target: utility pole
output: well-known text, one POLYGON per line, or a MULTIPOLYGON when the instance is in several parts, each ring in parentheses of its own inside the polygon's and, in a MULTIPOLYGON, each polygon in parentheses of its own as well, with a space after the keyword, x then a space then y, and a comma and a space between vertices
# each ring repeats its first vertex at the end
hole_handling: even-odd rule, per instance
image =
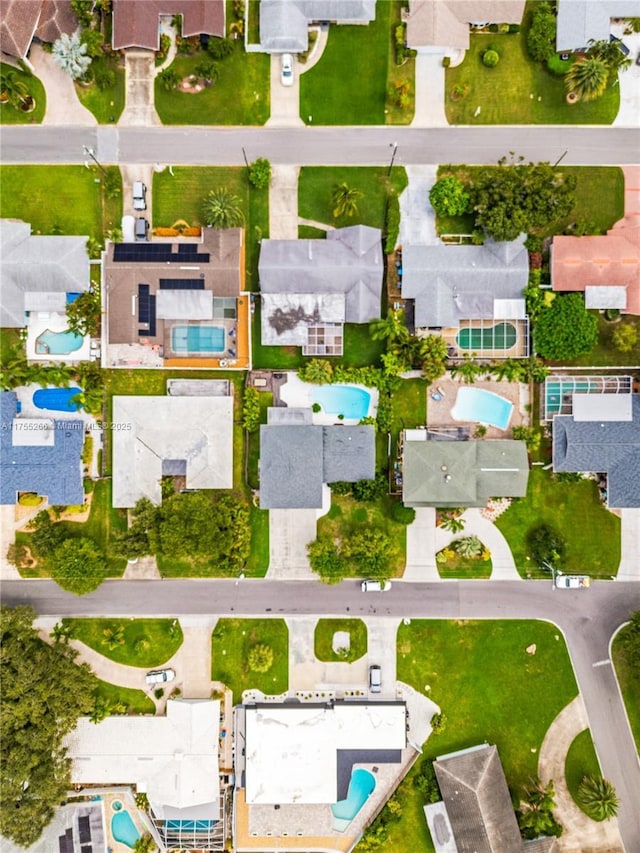
POLYGON ((398 142, 394 142, 389 144, 393 147, 393 151, 390 162, 388 170, 387 176, 390 177, 398 148, 398 142))
POLYGON ((83 144, 83 149, 86 154, 92 159, 104 175, 106 178, 107 174, 105 169, 98 160, 93 149, 83 144))

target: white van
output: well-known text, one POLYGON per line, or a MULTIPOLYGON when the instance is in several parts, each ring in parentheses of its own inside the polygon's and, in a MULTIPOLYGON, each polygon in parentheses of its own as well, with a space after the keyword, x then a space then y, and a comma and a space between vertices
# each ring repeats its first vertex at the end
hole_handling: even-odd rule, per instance
POLYGON ((134 210, 146 210, 146 185, 141 181, 134 181, 132 194, 133 198, 133 206, 134 210))
POLYGON ((385 592, 391 589, 391 581, 382 581, 367 579, 369 580, 363 580, 361 584, 361 590, 364 592, 385 592))

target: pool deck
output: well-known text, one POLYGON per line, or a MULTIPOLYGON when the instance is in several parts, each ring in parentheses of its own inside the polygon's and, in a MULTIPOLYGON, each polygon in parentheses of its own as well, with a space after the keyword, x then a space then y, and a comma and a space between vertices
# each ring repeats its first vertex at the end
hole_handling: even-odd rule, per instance
MULTIPOLYGON (((279 401, 289 407, 312 408, 314 399, 314 389, 320 387, 300 380, 296 372, 286 372, 287 381, 279 389, 279 401)), ((334 425, 338 424, 355 425, 359 423, 359 419, 339 419, 337 414, 329 414, 323 410, 312 414, 312 421, 314 425, 334 425)), ((371 395, 371 400, 368 413, 369 416, 375 417, 378 405, 379 393, 377 389, 353 383, 345 383, 349 386, 365 390, 371 395)))
POLYGON ((438 428, 468 427, 472 436, 479 422, 472 421, 467 422, 455 420, 450 414, 455 402, 458 390, 463 387, 471 387, 492 392, 510 401, 514 405, 508 428, 504 430, 494 426, 488 426, 484 437, 488 439, 509 438, 513 427, 520 425, 530 425, 530 416, 525 407, 529 402, 529 390, 527 384, 492 380, 478 381, 469 386, 460 381, 453 379, 448 373, 429 388, 427 392, 427 428, 438 428), (431 395, 438 388, 442 389, 444 396, 440 401, 434 400, 431 395))
POLYGON ((43 333, 48 330, 55 333, 64 332, 68 330, 66 314, 60 314, 53 312, 30 312, 27 330, 27 337, 25 345, 27 361, 75 363, 90 360, 91 348, 91 339, 89 335, 85 336, 81 347, 68 354, 48 354, 37 353, 35 349, 36 339, 43 333))

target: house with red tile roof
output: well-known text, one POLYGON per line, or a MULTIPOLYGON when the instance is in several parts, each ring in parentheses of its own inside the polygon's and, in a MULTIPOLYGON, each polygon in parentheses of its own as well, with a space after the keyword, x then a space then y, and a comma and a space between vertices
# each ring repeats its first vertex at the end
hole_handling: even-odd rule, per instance
POLYGON ((135 47, 158 51, 160 46, 160 35, 159 20, 160 16, 182 15, 182 37, 189 37, 204 34, 223 37, 225 33, 225 7, 224 0, 113 0, 113 29, 112 42, 114 50, 135 47))
POLYGON ((78 21, 71 7, 70 0, 2 0, 2 17, 0 21, 0 61, 16 66, 18 60, 26 60, 34 37, 43 42, 51 43, 58 39, 62 33, 72 34, 78 28, 78 21))
POLYGON ((585 307, 596 309, 618 309, 623 313, 640 316, 640 167, 625 167, 625 217, 620 220, 604 235, 578 237, 568 236, 558 236, 554 238, 551 253, 551 273, 553 290, 562 292, 573 291, 585 292, 585 307))

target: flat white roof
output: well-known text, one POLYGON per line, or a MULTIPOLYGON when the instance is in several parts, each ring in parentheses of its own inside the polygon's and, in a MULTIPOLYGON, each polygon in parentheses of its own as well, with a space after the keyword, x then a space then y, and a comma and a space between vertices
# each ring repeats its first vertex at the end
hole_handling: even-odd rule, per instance
POLYGON ((526 316, 526 304, 524 299, 494 299, 493 304, 493 315, 494 319, 505 319, 509 320, 524 319, 526 316))
POLYGON ((371 703, 366 705, 306 706, 274 706, 246 707, 246 800, 248 804, 330 804, 337 802, 337 750, 403 750, 406 745, 406 707, 404 703, 385 704, 371 703))
POLYGON ((573 393, 573 419, 578 422, 583 421, 591 422, 596 421, 630 422, 632 418, 632 394, 599 394, 593 393, 587 394, 573 393))
POLYGON ((585 286, 585 307, 588 309, 617 309, 624 310, 627 306, 627 291, 625 286, 585 286))
POLYGON ((42 418, 15 418, 12 422, 12 446, 45 446, 50 447, 55 445, 55 424, 53 420, 42 418))

